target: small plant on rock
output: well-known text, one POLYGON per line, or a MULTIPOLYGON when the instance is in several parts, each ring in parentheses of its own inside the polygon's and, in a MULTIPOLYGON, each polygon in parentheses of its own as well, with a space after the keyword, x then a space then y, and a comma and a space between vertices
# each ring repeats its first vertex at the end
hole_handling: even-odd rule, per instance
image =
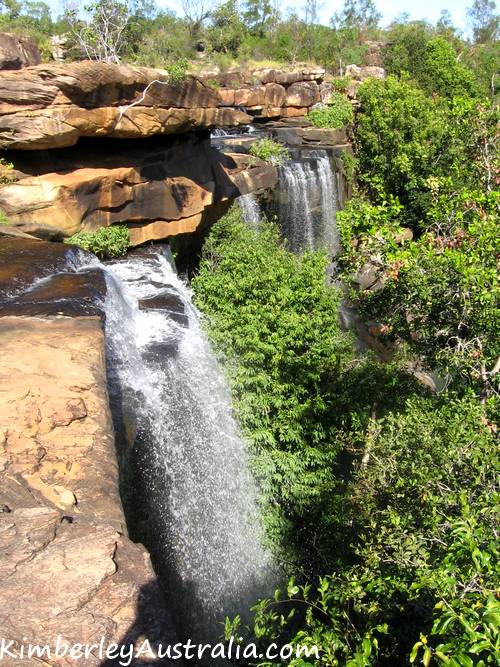
POLYGON ((0 158, 0 185, 6 185, 16 181, 17 178, 14 172, 14 165, 3 158, 0 158))
POLYGON ((253 156, 259 158, 276 166, 282 165, 286 160, 290 159, 290 155, 288 149, 282 144, 270 138, 264 138, 255 142, 251 147, 249 152, 253 156))
POLYGON ((94 232, 79 232, 65 240, 65 243, 78 246, 88 251, 93 253, 101 259, 124 256, 130 244, 129 231, 127 227, 123 225, 116 225, 109 227, 102 227, 94 232))
POLYGON ((354 114, 352 105, 345 95, 334 91, 331 95, 331 100, 329 104, 321 107, 317 107, 313 109, 308 113, 307 117, 316 127, 321 128, 339 129, 352 123, 354 118, 354 114))
POLYGON ((178 85, 182 84, 185 80, 187 76, 187 72, 189 64, 187 58, 181 58, 174 63, 167 65, 166 69, 169 75, 169 83, 173 85, 178 85))

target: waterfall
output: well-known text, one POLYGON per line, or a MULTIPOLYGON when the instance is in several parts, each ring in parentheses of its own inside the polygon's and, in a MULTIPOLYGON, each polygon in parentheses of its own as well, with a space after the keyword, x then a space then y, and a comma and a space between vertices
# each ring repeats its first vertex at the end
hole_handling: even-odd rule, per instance
POLYGON ((269 594, 270 563, 261 543, 261 535, 256 509, 256 489, 249 470, 246 447, 232 415, 230 394, 200 323, 199 315, 191 302, 189 290, 174 272, 165 254, 157 247, 109 264, 105 268, 108 288, 105 308, 112 401, 119 403, 122 416, 136 437, 133 451, 127 456, 135 469, 134 493, 143 505, 138 511, 152 536, 149 546, 168 590, 173 611, 181 620, 182 630, 187 636, 213 640, 220 635, 223 616, 244 612, 259 595, 269 594))
POLYGON ((332 256, 337 253, 339 245, 338 233, 335 219, 338 199, 336 178, 332 170, 328 153, 323 150, 311 151, 297 159, 289 161, 280 167, 276 211, 279 223, 291 249, 297 252, 306 248, 315 249, 325 246, 332 256))
POLYGON ((216 138, 225 137, 229 135, 229 132, 222 128, 218 127, 214 128, 211 132, 211 136, 212 138, 216 138))
POLYGON ((253 228, 257 227, 262 219, 263 215, 257 198, 255 194, 251 193, 239 196, 236 201, 241 209, 244 221, 253 228))
POLYGON ((211 139, 224 138, 239 137, 243 135, 254 134, 257 130, 251 125, 243 125, 230 128, 224 128, 218 127, 214 128, 211 132, 211 139))

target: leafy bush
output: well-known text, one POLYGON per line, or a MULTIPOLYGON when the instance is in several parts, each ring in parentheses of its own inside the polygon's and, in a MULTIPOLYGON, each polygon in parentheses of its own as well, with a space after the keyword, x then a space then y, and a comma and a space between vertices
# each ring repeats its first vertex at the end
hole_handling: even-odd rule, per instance
POLYGON ((0 210, 0 225, 6 225, 10 224, 9 218, 3 210, 0 210))
POLYGON ((307 117, 316 127, 325 128, 339 129, 352 123, 354 118, 354 114, 352 105, 348 99, 341 93, 334 91, 331 95, 331 100, 328 105, 314 108, 307 113, 307 117))
POLYGON ((498 122, 498 111, 474 100, 458 98, 449 103, 444 100, 427 97, 423 91, 406 81, 390 77, 385 80, 370 79, 360 87, 358 93, 361 104, 355 131, 360 181, 377 203, 385 198, 387 192, 396 197, 406 206, 406 215, 412 227, 423 220, 432 203, 432 193, 428 185, 428 179, 449 179, 453 190, 465 186, 477 187, 478 183, 484 184, 485 189, 491 189, 495 150, 495 126, 498 122))
POLYGON ((288 149, 282 144, 269 138, 262 138, 253 143, 250 149, 250 154, 274 165, 278 166, 282 164, 287 160, 291 158, 288 149))
MULTIPOLYGON (((318 646, 321 658, 313 664, 361 666, 409 664, 419 655, 424 665, 433 664, 494 665, 500 642, 498 630, 499 606, 494 596, 498 578, 499 547, 494 533, 498 517, 496 478, 500 465, 494 446, 495 435, 484 408, 470 397, 462 400, 410 399, 403 412, 372 420, 365 431, 364 452, 337 519, 351 526, 351 546, 358 559, 352 564, 338 563, 332 574, 305 584, 291 580, 286 590, 258 603, 251 635, 264 644, 274 641, 318 646)), ((279 664, 300 667, 305 663, 298 660, 279 664)))
POLYGON ((126 251, 130 244, 129 239, 129 231, 126 226, 115 225, 108 227, 102 227, 94 232, 79 232, 65 240, 65 243, 76 245, 95 254, 101 258, 117 257, 125 255, 126 251))
POLYGON ((186 80, 188 68, 189 64, 186 58, 181 58, 174 63, 167 65, 165 69, 166 69, 169 75, 169 83, 176 85, 180 85, 186 80))
POLYGON ((352 80, 350 76, 340 76, 336 77, 332 77, 330 82, 335 90, 341 93, 345 93, 348 89, 351 84, 352 80))
POLYGON ((388 73, 400 76, 404 75, 408 76, 428 95, 435 93, 451 100, 454 96, 478 96, 479 87, 474 74, 472 70, 460 62, 459 55, 453 43, 441 36, 434 35, 428 26, 421 22, 415 22, 408 25, 400 25, 394 28, 392 36, 384 50, 384 64, 388 73))
POLYGON ((252 445, 256 472, 261 482, 265 500, 264 508, 270 527, 270 537, 277 541, 295 517, 300 516, 303 532, 315 524, 307 512, 321 513, 321 496, 335 481, 331 470, 338 450, 335 434, 335 413, 331 406, 335 393, 331 386, 340 371, 342 358, 350 355, 349 341, 339 328, 338 317, 339 291, 327 285, 325 279, 327 256, 318 253, 296 256, 285 249, 274 224, 262 221, 258 231, 249 229, 242 221, 240 209, 233 208, 230 213, 214 225, 204 247, 199 273, 193 281, 196 303, 207 316, 207 326, 217 352, 226 367, 233 390, 236 412, 242 427, 252 445))
POLYGON ((474 386, 483 392, 490 392, 496 380, 494 368, 500 353, 500 323, 498 307, 497 255, 500 249, 498 238, 498 195, 465 190, 453 197, 436 195, 435 203, 427 212, 428 232, 415 241, 402 245, 396 241, 403 230, 401 223, 403 212, 401 205, 394 199, 377 206, 356 198, 338 215, 344 249, 340 261, 347 284, 369 261, 379 280, 380 289, 351 294, 363 318, 383 323, 383 338, 390 340, 405 340, 422 362, 446 375, 449 382, 474 386))

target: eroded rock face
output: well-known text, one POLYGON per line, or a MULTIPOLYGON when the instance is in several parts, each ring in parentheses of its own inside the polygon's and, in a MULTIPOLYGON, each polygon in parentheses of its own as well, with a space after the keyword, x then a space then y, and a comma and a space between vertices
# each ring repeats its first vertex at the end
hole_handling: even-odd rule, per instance
POLYGON ((209 128, 220 125, 237 125, 250 122, 250 118, 240 110, 221 107, 222 101, 218 93, 196 78, 189 76, 179 85, 168 84, 168 72, 141 67, 121 66, 101 62, 85 61, 75 63, 42 65, 5 73, 0 80, 0 147, 4 149, 36 150, 72 146, 82 137, 140 138, 161 134, 173 134, 209 128))
POLYGON ((0 33, 0 70, 17 70, 25 67, 39 64, 41 60, 40 52, 36 44, 25 38, 8 33, 0 33))
POLYGON ((293 71, 270 69, 260 69, 252 71, 236 70, 223 73, 218 75, 208 74, 203 77, 207 80, 216 80, 222 87, 217 91, 225 105, 231 106, 242 107, 254 118, 262 120, 305 116, 310 108, 321 101, 319 84, 323 81, 325 70, 313 68, 298 68, 293 71))
MULTIPOLYGON (((53 649, 59 634, 64 642, 97 644, 102 636, 109 642, 136 642, 142 635, 166 643, 172 639, 160 589, 145 550, 127 539, 118 491, 118 470, 114 448, 114 436, 108 404, 102 323, 98 318, 50 318, 0 317, 0 525, 1 543, 0 635, 14 642, 13 651, 28 642, 47 644, 53 649)), ((104 664, 96 647, 82 663, 90 667, 104 664)), ((65 667, 77 663, 66 656, 47 660, 47 664, 65 667)), ((6 659, 5 664, 35 664, 6 659)))
POLYGON ((46 238, 71 235, 81 230, 92 231, 102 226, 128 224, 133 245, 147 241, 195 231, 203 222, 215 204, 249 193, 272 187, 277 181, 276 168, 248 155, 226 155, 212 148, 208 137, 191 136, 178 140, 156 139, 152 142, 109 142, 106 150, 95 152, 95 145, 80 148, 76 151, 35 154, 15 153, 11 158, 22 177, 17 182, 0 187, 0 207, 6 212, 11 224, 23 232, 46 238))

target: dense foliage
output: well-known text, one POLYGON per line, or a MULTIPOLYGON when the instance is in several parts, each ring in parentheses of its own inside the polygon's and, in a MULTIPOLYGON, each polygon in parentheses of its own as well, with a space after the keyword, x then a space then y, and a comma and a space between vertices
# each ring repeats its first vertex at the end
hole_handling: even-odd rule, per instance
MULTIPOLYGON (((236 412, 251 445, 269 538, 290 581, 274 598, 256 602, 254 624, 244 629, 238 617, 227 623, 226 633, 248 637, 267 646, 271 641, 319 647, 319 665, 354 667, 420 665, 480 667, 497 664, 500 647, 498 512, 498 434, 500 351, 499 289, 498 110, 495 103, 495 77, 490 76, 499 46, 488 37, 497 24, 484 2, 474 2, 476 44, 470 48, 459 38, 444 14, 436 28, 420 22, 402 22, 389 27, 390 42, 383 52, 389 78, 367 80, 358 91, 359 105, 354 122, 356 181, 355 194, 337 218, 343 242, 337 266, 346 297, 393 359, 389 364, 355 350, 337 327, 338 292, 321 282, 321 290, 311 292, 312 275, 319 286, 322 261, 309 254, 293 258, 282 249, 272 225, 250 232, 232 215, 217 225, 206 243, 200 273, 194 282, 198 305, 208 316, 207 327, 232 384, 236 412)), ((343 29, 369 35, 375 20, 372 3, 352 2, 345 7, 359 10, 356 23, 345 10, 343 29)), ((314 663, 293 658, 281 664, 304 667, 314 663)), ((335 87, 340 92, 350 85, 341 79, 335 87)))
MULTIPOLYGON (((175 84, 196 68, 275 67, 310 61, 328 68, 334 91, 330 105, 310 111, 309 118, 316 126, 334 128, 353 123, 356 155, 345 164, 351 178, 356 165, 354 196, 338 217, 343 246, 336 267, 344 292, 326 283, 327 256, 320 252, 295 256, 285 249, 275 225, 264 221, 255 231, 245 227, 236 208, 212 228, 193 287, 209 333, 232 387, 235 411, 250 447, 269 544, 290 583, 272 599, 256 601, 254 624, 244 629, 237 618, 227 623, 227 631, 256 641, 316 645, 321 656, 315 665, 355 667, 396 667, 413 664, 458 667, 497 665, 500 646, 497 429, 500 361, 498 193, 498 16, 493 0, 474 0, 469 9, 470 35, 460 34, 444 11, 436 24, 400 17, 383 30, 374 0, 346 0, 327 26, 318 23, 318 2, 307 1, 303 10, 286 13, 268 0, 205 2, 183 0, 180 15, 145 0, 99 0, 55 19, 44 2, 3 1, 0 29, 30 37, 39 44, 44 60, 51 57, 51 35, 59 35, 71 59, 86 57, 166 68, 175 84), (384 363, 370 353, 360 351, 340 328, 338 314, 341 298, 348 299, 392 361, 384 363), (359 104, 353 119, 351 80, 344 76, 346 64, 362 64, 377 41, 388 78, 367 80, 356 93, 359 104)), ((111 227, 67 239, 103 257, 125 254, 129 241, 126 227, 111 227)), ((267 139, 254 142, 251 154, 277 164, 288 158, 285 147, 267 139)), ((14 178, 9 163, 0 163, 0 182, 14 178)), ((283 664, 306 667, 313 663, 293 659, 283 664)))
POLYGON ((226 364, 233 388, 239 420, 253 447, 256 469, 266 497, 264 507, 278 534, 292 526, 292 518, 301 516, 303 529, 308 530, 308 513, 319 514, 322 495, 336 482, 330 471, 338 448, 335 439, 334 414, 332 410, 332 383, 340 371, 340 359, 347 349, 347 339, 339 330, 337 312, 340 293, 325 283, 326 255, 308 254, 298 258, 283 247, 275 225, 264 222, 258 232, 250 229, 242 222, 239 209, 235 209, 215 225, 205 246, 199 273, 193 281, 197 304, 208 316, 208 327, 219 354, 226 364), (279 486, 282 516, 276 517, 271 500, 279 486))
POLYGON ((309 112, 307 117, 316 127, 338 129, 352 123, 354 116, 352 104, 347 97, 339 92, 334 91, 331 95, 331 99, 327 105, 316 107, 309 112))
POLYGON ((175 64, 181 58, 189 59, 191 68, 196 71, 200 57, 203 64, 223 69, 252 63, 286 65, 309 62, 324 66, 336 75, 343 75, 348 64, 362 64, 371 44, 378 40, 383 46, 383 64, 389 72, 398 76, 408 72, 427 93, 435 92, 445 96, 494 94, 498 83, 498 15, 492 0, 475 0, 469 10, 470 41, 465 39, 445 12, 435 25, 401 16, 385 29, 378 27, 381 16, 373 0, 345 0, 342 8, 333 15, 328 26, 319 23, 320 4, 315 0, 309 0, 300 8, 287 9, 265 0, 248 0, 238 3, 234 0, 182 0, 178 13, 158 6, 154 0, 96 0, 80 7, 69 4, 61 16, 54 18, 49 5, 41 0, 4 0, 0 7, 0 28, 4 31, 21 34, 35 40, 41 48, 43 59, 51 59, 52 37, 57 35, 69 58, 103 59, 112 62, 122 61, 157 67, 175 64))
POLYGON ((79 232, 65 240, 66 243, 78 246, 95 254, 99 257, 104 259, 114 257, 124 256, 130 244, 129 239, 129 231, 127 227, 122 225, 114 225, 109 227, 102 227, 94 232, 79 232))

